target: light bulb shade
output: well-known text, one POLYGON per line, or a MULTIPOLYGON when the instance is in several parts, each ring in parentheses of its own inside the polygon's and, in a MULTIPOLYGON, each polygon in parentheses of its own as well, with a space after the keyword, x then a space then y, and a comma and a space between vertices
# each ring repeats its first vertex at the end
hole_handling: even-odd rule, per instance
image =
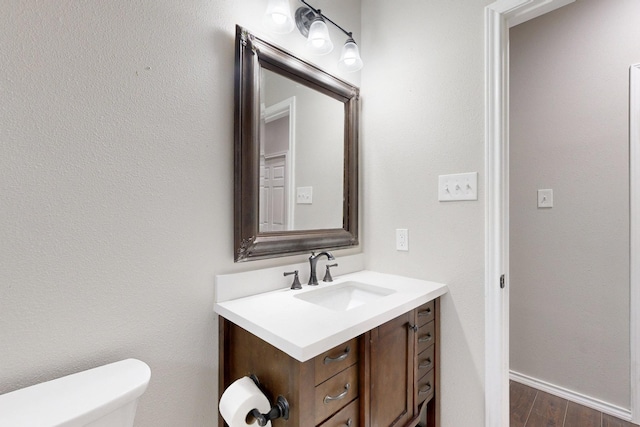
POLYGON ((363 66, 363 62, 360 56, 358 47, 354 40, 350 38, 347 40, 342 49, 340 58, 338 64, 338 68, 343 71, 354 72, 360 70, 363 66))
POLYGON ((288 0, 268 0, 267 8, 263 20, 263 26, 269 31, 274 33, 283 34, 291 32, 294 27, 294 22, 291 14, 289 2, 288 0))
POLYGON ((320 18, 316 18, 311 24, 309 28, 309 33, 306 45, 311 52, 317 55, 324 55, 330 53, 333 48, 333 44, 331 41, 326 23, 320 18))

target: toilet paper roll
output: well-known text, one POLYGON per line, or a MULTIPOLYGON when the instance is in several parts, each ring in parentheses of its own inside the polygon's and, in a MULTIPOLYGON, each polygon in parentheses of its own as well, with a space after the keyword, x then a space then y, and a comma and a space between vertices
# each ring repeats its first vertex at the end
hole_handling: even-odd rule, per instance
MULTIPOLYGON (((247 414, 255 408, 264 414, 270 411, 271 406, 267 398, 256 385, 252 379, 248 377, 242 377, 231 384, 224 392, 221 397, 219 407, 220 413, 230 427, 236 427, 259 426, 258 422, 250 417, 251 424, 247 423, 247 414)), ((272 427, 269 421, 265 426, 272 427)))

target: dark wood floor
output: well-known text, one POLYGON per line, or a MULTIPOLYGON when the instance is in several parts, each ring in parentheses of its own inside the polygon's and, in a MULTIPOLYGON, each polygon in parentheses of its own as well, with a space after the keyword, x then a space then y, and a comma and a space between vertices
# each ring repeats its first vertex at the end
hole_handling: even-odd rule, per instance
POLYGON ((561 398, 516 382, 510 381, 510 427, 621 427, 635 427, 636 425, 613 417, 590 408, 585 407, 561 398))

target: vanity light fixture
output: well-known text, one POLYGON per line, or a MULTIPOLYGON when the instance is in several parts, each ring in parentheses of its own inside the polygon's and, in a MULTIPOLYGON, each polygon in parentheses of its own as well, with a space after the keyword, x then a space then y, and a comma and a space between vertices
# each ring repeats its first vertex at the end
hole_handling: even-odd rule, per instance
MULTIPOLYGON (((298 8, 295 13, 295 25, 303 36, 307 38, 306 46, 313 54, 322 55, 330 53, 334 47, 330 38, 326 21, 330 23, 343 32, 348 37, 343 47, 337 67, 342 71, 353 72, 360 70, 363 66, 363 62, 360 56, 358 47, 353 38, 352 32, 347 31, 310 4, 304 0, 299 0, 305 5, 298 8)), ((273 32, 286 33, 294 28, 287 23, 288 30, 284 31, 285 25, 278 26, 277 22, 288 22, 286 16, 290 17, 287 0, 269 0, 265 19, 265 26, 273 32), (282 32, 273 29, 274 28, 283 28, 282 32)))
POLYGON ((330 53, 333 49, 333 44, 330 38, 327 25, 322 18, 321 15, 317 15, 311 23, 308 29, 308 34, 306 46, 312 53, 319 55, 324 55, 330 53))
POLYGON ((327 25, 324 21, 328 21, 348 36, 348 38, 343 47, 338 65, 340 70, 351 72, 360 70, 363 66, 358 47, 353 38, 352 33, 347 31, 339 25, 322 13, 320 9, 316 9, 304 0, 299 0, 305 5, 297 9, 295 15, 295 21, 298 29, 303 36, 308 37, 307 46, 312 52, 320 55, 329 53, 332 49, 333 45, 329 37, 327 25))
POLYGON ((263 20, 263 24, 269 31, 280 34, 286 34, 292 31, 294 27, 294 22, 291 14, 288 0, 268 0, 267 8, 263 20))
POLYGON ((345 43, 342 49, 341 56, 338 63, 338 68, 344 71, 351 72, 360 70, 363 66, 363 62, 359 54, 359 50, 357 45, 351 36, 345 43))

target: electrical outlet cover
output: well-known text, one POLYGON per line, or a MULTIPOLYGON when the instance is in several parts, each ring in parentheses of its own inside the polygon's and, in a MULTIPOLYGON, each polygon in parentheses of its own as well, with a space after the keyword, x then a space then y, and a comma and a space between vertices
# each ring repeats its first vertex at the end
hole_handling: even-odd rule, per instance
POLYGON ((396 229, 396 250, 401 251, 408 251, 408 230, 406 229, 396 229))

